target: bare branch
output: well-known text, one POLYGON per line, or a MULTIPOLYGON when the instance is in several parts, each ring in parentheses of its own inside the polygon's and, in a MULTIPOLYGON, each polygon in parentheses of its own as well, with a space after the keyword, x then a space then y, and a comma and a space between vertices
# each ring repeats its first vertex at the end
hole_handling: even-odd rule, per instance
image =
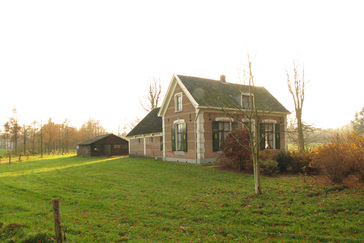
POLYGON ((143 102, 140 98, 140 103, 144 110, 149 112, 150 111, 158 107, 159 102, 161 99, 161 83, 160 78, 153 77, 151 80, 150 85, 149 83, 148 95, 143 96, 143 102))
POLYGON ((288 90, 289 90, 292 97, 294 103, 296 116, 297 127, 298 139, 297 138, 298 142, 299 152, 303 152, 305 148, 304 145, 303 126, 302 117, 302 113, 303 105, 305 97, 305 91, 307 82, 305 82, 305 75, 304 64, 302 70, 302 75, 300 75, 298 68, 300 66, 293 61, 293 71, 294 81, 292 86, 292 84, 289 73, 286 68, 288 90))

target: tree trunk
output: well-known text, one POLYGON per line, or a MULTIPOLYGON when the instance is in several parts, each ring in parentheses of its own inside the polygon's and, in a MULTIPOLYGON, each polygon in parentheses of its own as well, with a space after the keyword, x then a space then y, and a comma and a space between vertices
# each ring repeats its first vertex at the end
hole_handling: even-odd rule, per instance
POLYGON ((296 110, 297 127, 298 137, 298 146, 299 152, 303 153, 305 149, 304 143, 303 126, 301 117, 301 110, 296 110))
POLYGON ((262 192, 260 182, 260 175, 259 158, 258 160, 257 155, 253 155, 253 160, 254 174, 255 190, 256 194, 262 194, 262 192))

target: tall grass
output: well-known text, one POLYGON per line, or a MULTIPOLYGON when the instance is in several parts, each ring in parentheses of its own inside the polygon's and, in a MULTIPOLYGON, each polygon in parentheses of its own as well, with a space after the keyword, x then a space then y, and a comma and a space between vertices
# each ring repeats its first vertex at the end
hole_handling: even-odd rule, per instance
POLYGON ((188 164, 163 162, 150 159, 126 158, 81 158, 73 156, 35 160, 30 162, 0 165, 0 228, 0 240, 45 242, 50 241, 54 234, 51 199, 60 199, 61 207, 62 223, 67 230, 66 235, 69 242, 119 242, 124 240, 153 242, 158 241, 171 242, 226 241, 307 241, 364 240, 363 226, 364 210, 364 194, 362 189, 353 189, 337 186, 315 186, 296 180, 287 180, 263 177, 262 182, 264 194, 258 197, 254 193, 252 175, 230 173, 207 167, 188 164))

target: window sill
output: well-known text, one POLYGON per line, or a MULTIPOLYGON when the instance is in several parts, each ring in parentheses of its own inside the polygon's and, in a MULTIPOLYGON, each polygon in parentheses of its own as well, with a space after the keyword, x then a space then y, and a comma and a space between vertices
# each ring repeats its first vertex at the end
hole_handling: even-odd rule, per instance
POLYGON ((182 151, 176 151, 175 150, 174 155, 179 156, 183 156, 187 153, 186 152, 182 151))

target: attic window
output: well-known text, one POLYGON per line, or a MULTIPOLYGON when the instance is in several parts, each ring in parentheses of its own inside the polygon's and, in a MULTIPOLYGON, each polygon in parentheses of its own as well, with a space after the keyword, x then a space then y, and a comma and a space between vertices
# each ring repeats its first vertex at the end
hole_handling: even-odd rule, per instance
POLYGON ((243 104, 241 104, 244 110, 245 109, 252 109, 252 108, 253 95, 251 94, 242 94, 241 103, 243 104))
POLYGON ((182 93, 179 93, 175 94, 175 112, 179 112, 182 111, 182 93))

